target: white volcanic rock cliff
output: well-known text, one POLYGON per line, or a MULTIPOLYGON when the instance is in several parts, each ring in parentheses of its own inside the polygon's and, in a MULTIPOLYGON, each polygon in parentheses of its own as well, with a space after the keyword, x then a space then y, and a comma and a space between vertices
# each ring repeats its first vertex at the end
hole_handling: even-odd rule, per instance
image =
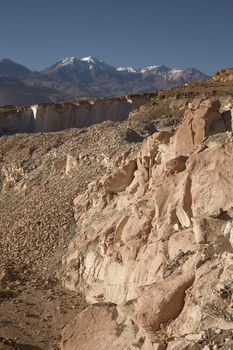
MULTIPOLYGON (((194 101, 186 110, 183 121, 175 134, 168 131, 158 132, 146 139, 136 157, 128 152, 119 157, 102 178, 90 184, 86 192, 80 195, 74 200, 77 234, 71 242, 66 255, 63 259, 64 275, 63 284, 70 289, 84 292, 87 300, 92 304, 72 321, 63 331, 61 350, 106 350, 110 348, 114 350, 163 350, 194 350, 203 349, 214 334, 226 334, 226 338, 233 325, 232 298, 233 286, 232 282, 233 272, 233 190, 233 138, 223 114, 219 113, 220 103, 215 100, 202 98, 194 101)), ((229 337, 227 345, 232 349, 233 341, 229 337)))
POLYGON ((113 121, 121 121, 127 119, 130 112, 145 104, 150 101, 152 94, 136 94, 117 98, 101 99, 91 99, 81 100, 77 102, 68 102, 57 104, 56 103, 35 105, 30 107, 14 108, 10 108, 0 113, 0 130, 18 132, 44 132, 59 131, 70 128, 81 128, 86 127, 103 122, 108 120, 113 121))

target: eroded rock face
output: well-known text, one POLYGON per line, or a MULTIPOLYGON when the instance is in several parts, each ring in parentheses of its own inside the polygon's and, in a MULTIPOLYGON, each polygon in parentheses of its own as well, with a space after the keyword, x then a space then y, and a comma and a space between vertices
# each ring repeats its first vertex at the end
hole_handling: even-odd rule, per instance
POLYGON ((137 94, 129 97, 126 96, 117 98, 99 99, 88 99, 78 102, 72 102, 43 104, 17 109, 11 109, 4 111, 0 111, 0 130, 15 132, 50 132, 59 131, 70 128, 83 128, 109 120, 115 122, 125 120, 127 119, 131 111, 150 101, 152 94, 137 94))
POLYGON ((224 69, 219 71, 214 74, 213 79, 213 80, 218 81, 225 81, 223 82, 229 81, 233 81, 233 69, 231 68, 226 68, 228 69, 224 69))
POLYGON ((182 124, 178 129, 176 135, 174 139, 174 147, 176 155, 190 156, 201 144, 206 137, 216 133, 220 133, 226 131, 226 127, 222 116, 219 111, 220 107, 220 102, 213 99, 205 100, 207 99, 198 99, 191 103, 184 115, 184 119, 182 124))
MULTIPOLYGON (((118 349, 134 349, 136 339, 141 341, 141 348, 145 350, 162 349, 165 343, 168 349, 201 349, 208 344, 207 339, 200 334, 214 328, 228 331, 233 325, 232 298, 233 287, 232 282, 233 261, 232 236, 233 214, 232 206, 233 200, 233 137, 226 133, 226 126, 219 110, 220 106, 219 101, 198 99, 186 111, 183 122, 175 135, 165 131, 154 134, 144 141, 136 158, 127 152, 115 161, 115 169, 108 172, 100 179, 90 184, 86 192, 74 200, 77 234, 71 243, 63 260, 64 268, 64 284, 70 289, 83 291, 90 303, 113 303, 117 305, 117 312, 122 318, 136 327, 137 332, 128 338, 127 347, 122 343, 125 335, 118 333, 118 349), (198 336, 185 337, 194 333, 198 336)), ((63 336, 63 350, 70 350, 81 344, 82 323, 79 318, 68 326, 63 336)), ((112 340, 113 327, 112 320, 108 322, 110 330, 106 332, 112 340)), ((98 340, 99 349, 105 349, 101 336, 98 340)), ((96 347, 88 342, 90 350, 96 347)), ((80 317, 86 318, 83 312, 80 317)))

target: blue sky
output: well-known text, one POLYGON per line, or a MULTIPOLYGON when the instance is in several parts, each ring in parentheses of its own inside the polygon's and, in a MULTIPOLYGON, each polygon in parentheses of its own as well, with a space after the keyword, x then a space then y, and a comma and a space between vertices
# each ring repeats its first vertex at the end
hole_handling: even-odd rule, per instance
POLYGON ((72 56, 80 57, 92 55, 97 57, 114 66, 133 66, 138 67, 156 64, 162 64, 179 67, 196 67, 205 72, 210 74, 219 69, 229 66, 233 66, 233 27, 232 22, 233 0, 116 0, 85 0, 0 0, 0 58, 10 58, 35 70, 43 68, 62 58, 72 56))

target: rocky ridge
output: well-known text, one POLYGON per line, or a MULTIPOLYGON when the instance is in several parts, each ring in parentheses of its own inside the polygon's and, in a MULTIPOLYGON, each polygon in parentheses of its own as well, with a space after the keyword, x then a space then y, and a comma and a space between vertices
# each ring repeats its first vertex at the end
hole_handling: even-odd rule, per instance
POLYGON ((233 69, 231 68, 227 68, 222 70, 221 70, 215 73, 213 77, 213 80, 217 81, 221 81, 225 82, 229 81, 229 82, 233 81, 233 69))
POLYGON ((176 87, 158 92, 154 96, 151 101, 135 110, 130 113, 129 118, 138 121, 142 120, 155 121, 158 128, 160 129, 166 127, 177 127, 180 123, 183 117, 185 110, 188 106, 195 98, 202 97, 213 97, 213 96, 221 102, 220 112, 231 110, 232 108, 233 87, 231 81, 217 81, 213 79, 211 80, 196 82, 192 82, 184 86, 176 87))
POLYGON ((214 99, 199 98, 189 105, 184 115, 184 120, 175 133, 170 131, 163 131, 156 133, 145 140, 137 155, 126 152, 115 160, 114 167, 98 180, 90 184, 87 191, 77 197, 74 201, 77 226, 76 235, 71 242, 63 259, 63 283, 67 288, 84 293, 87 300, 91 305, 82 312, 63 330, 61 350, 86 349, 108 349, 111 343, 111 349, 142 349, 146 350, 161 349, 233 349, 233 340, 231 332, 233 324, 232 301, 233 237, 232 228, 232 170, 233 138, 229 121, 230 114, 220 113, 220 102, 214 99))

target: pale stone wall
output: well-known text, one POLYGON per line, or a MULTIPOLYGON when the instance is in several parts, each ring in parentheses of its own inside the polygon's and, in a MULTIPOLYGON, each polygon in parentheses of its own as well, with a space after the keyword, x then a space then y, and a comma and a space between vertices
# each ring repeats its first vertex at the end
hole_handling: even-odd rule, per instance
POLYGON ((98 100, 92 99, 75 103, 70 102, 57 104, 53 103, 47 104, 36 105, 24 108, 21 108, 0 113, 0 130, 19 132, 48 132, 59 131, 70 128, 81 128, 86 127, 103 122, 108 120, 113 121, 121 121, 127 119, 131 111, 150 101, 151 95, 149 94, 139 94, 128 97, 127 96, 118 98, 100 99, 98 100))

